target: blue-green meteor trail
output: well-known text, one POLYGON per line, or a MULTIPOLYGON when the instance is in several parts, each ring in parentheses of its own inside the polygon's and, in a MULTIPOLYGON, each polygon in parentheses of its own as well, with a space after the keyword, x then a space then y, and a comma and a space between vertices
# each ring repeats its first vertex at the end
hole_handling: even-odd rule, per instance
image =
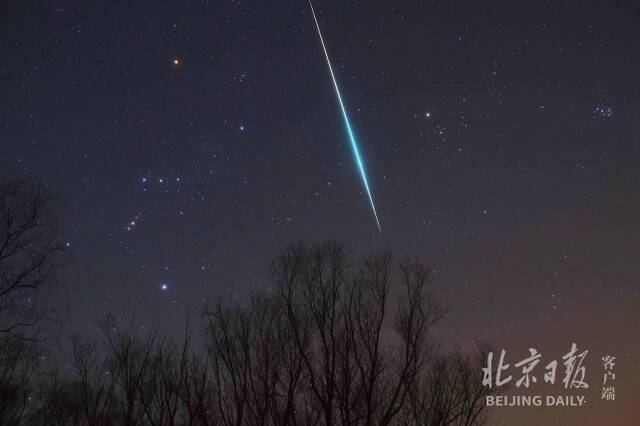
POLYGON ((324 41, 312 2, 313 1, 309 0, 309 3, 317 30, 329 70, 338 101, 352 149, 370 204, 380 233, 382 232, 369 184, 367 178, 363 162, 361 157, 356 139, 352 130, 348 116, 341 94, 331 63, 324 41))

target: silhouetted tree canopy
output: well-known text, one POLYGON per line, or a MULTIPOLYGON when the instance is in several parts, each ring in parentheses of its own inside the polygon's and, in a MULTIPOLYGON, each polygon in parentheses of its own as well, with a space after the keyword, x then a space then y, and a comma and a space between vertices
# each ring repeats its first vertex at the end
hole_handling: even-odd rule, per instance
POLYGON ((53 213, 53 200, 43 184, 34 180, 13 176, 0 178, 0 340, 10 337, 24 339, 37 339, 42 331, 42 322, 52 319, 56 310, 49 299, 51 292, 59 283, 59 276, 64 257, 64 247, 59 241, 59 225, 53 213))
POLYGON ((480 374, 485 352, 480 345, 466 355, 458 349, 443 354, 432 335, 432 328, 444 317, 446 311, 430 289, 431 270, 415 260, 394 263, 390 254, 371 256, 354 262, 341 244, 332 242, 310 247, 300 244, 286 249, 273 261, 270 286, 244 303, 218 303, 204 308, 205 346, 195 345, 188 327, 180 344, 160 336, 155 326, 143 336, 134 321, 126 327, 109 317, 99 323, 103 336, 95 343, 75 336, 71 340, 71 352, 66 362, 49 361, 23 340, 14 339, 2 351, 0 378, 0 423, 4 425, 395 425, 476 425, 484 423, 484 397, 489 390, 481 386, 480 374))

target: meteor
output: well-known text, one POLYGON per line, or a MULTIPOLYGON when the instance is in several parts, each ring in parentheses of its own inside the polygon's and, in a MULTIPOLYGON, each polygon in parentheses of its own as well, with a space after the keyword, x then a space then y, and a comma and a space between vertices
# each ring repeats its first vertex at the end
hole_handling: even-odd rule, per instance
POLYGON ((368 197, 380 234, 382 232, 381 227, 376 210, 369 184, 367 178, 364 166, 359 150, 357 142, 350 123, 349 119, 341 94, 332 66, 324 41, 312 2, 312 0, 309 0, 309 3, 318 34, 326 60, 333 84, 344 122, 350 142, 353 154, 368 197))

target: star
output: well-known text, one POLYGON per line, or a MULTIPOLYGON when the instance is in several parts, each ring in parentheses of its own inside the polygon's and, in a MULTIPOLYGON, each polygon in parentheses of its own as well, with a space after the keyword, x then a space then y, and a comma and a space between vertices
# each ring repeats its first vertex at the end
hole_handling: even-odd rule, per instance
POLYGON ((131 232, 135 230, 138 226, 141 215, 142 214, 138 213, 127 223, 124 226, 127 232, 131 232))
POLYGON ((179 58, 175 58, 172 60, 172 64, 175 66, 177 66, 181 64, 181 60, 179 58))
POLYGON ((168 284, 164 283, 163 282, 160 286, 160 289, 163 291, 167 291, 169 287, 168 284))

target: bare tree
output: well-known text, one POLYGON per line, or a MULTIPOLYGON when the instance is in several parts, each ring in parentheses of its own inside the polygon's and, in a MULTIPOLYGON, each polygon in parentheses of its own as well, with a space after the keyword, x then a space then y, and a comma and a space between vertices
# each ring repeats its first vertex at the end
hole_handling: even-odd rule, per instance
POLYGON ((64 247, 59 242, 59 226, 53 213, 53 199, 44 185, 37 181, 13 176, 0 180, 0 335, 10 335, 17 338, 36 340, 43 331, 41 325, 44 320, 51 319, 56 308, 47 299, 58 283, 60 271, 64 258, 64 247))
POLYGON ((408 399, 408 403, 402 410, 400 424, 412 425, 423 424, 438 426, 452 425, 459 426, 484 425, 486 411, 484 403, 485 396, 497 392, 482 385, 480 377, 480 372, 486 360, 487 346, 478 343, 470 353, 464 353, 456 346, 450 353, 438 354, 431 367, 420 372, 418 379, 411 388, 408 399))
POLYGON ((58 241, 59 226, 53 213, 53 201, 43 184, 36 181, 15 176, 0 177, 0 424, 22 424, 34 405, 33 399, 36 389, 33 382, 37 374, 41 351, 35 344, 43 335, 47 321, 54 318, 56 306, 49 300, 59 281, 59 277, 64 258, 64 249, 58 241))
POLYGON ((0 425, 21 425, 29 412, 31 395, 34 390, 33 385, 33 380, 38 363, 38 358, 40 354, 31 342, 6 336, 0 339, 0 425))
POLYGON ((310 247, 300 244, 284 250, 272 265, 272 286, 243 303, 222 303, 205 307, 205 350, 195 349, 188 325, 180 344, 159 336, 156 325, 141 335, 134 319, 125 326, 111 317, 100 322, 102 345, 72 337, 70 364, 65 368, 55 364, 38 367, 36 352, 24 357, 29 340, 10 339, 18 345, 6 355, 25 362, 10 361, 7 374, 0 371, 0 395, 11 404, 0 405, 1 424, 102 426, 125 425, 175 426, 243 425, 360 425, 364 426, 403 425, 469 426, 482 424, 485 418, 484 396, 491 391, 482 386, 480 376, 487 349, 481 345, 467 353, 457 349, 445 354, 432 336, 432 329, 447 313, 430 289, 431 271, 419 262, 405 261, 395 264, 389 253, 352 261, 342 244, 331 242, 310 247))
MULTIPOLYGON (((431 271, 418 262, 401 262, 395 274, 391 255, 372 256, 357 264, 352 264, 343 246, 331 242, 310 248, 300 244, 285 250, 272 265, 274 281, 271 293, 247 306, 224 306, 220 303, 213 309, 207 310, 210 345, 213 355, 214 388, 217 395, 217 410, 222 414, 222 424, 307 424, 330 425, 339 424, 382 425, 400 424, 403 418, 410 420, 405 408, 417 401, 411 390, 418 388, 423 374, 446 357, 436 355, 436 344, 429 331, 446 313, 429 286, 431 271)), ((456 383, 459 388, 468 391, 474 382, 470 377, 464 384, 456 383)), ((478 405, 466 405, 465 409, 474 410, 478 405)))
POLYGON ((83 423, 97 426, 113 424, 114 420, 119 417, 114 413, 118 413, 119 402, 117 398, 115 382, 111 368, 115 363, 100 358, 97 353, 96 343, 84 341, 77 335, 71 337, 73 367, 75 375, 73 380, 76 382, 77 394, 82 411, 83 423))

